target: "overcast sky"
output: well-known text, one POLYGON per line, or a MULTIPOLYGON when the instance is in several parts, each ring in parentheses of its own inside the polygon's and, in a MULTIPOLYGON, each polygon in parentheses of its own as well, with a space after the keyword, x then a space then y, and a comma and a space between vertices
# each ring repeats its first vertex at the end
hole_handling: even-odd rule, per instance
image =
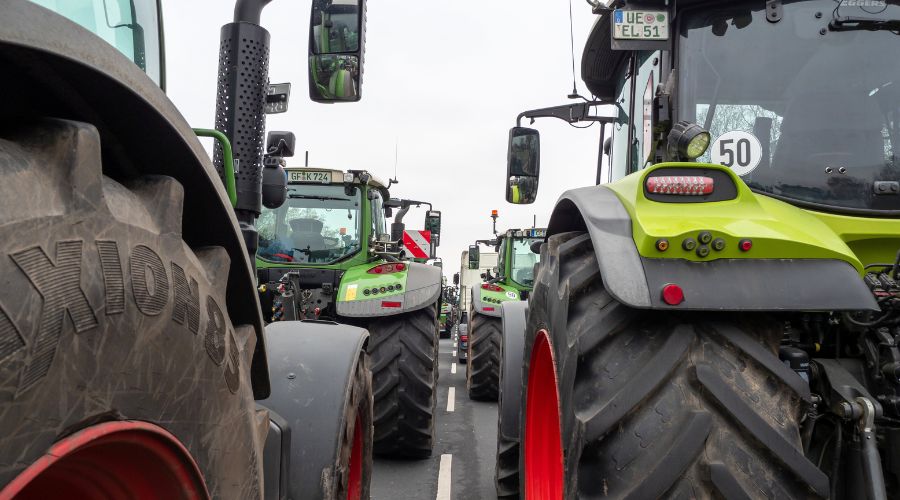
MULTIPOLYGON (((384 180, 394 175, 395 141, 399 150, 397 172, 400 183, 391 188, 391 196, 430 201, 443 215, 440 254, 447 277, 459 270, 461 253, 473 240, 491 237, 490 210, 499 209, 498 229, 530 227, 536 214, 538 227, 546 226, 555 201, 565 189, 594 184, 599 126, 580 131, 559 120, 543 119, 534 124, 541 131, 541 184, 537 203, 515 207, 504 200, 504 185, 507 135, 519 111, 567 103, 572 84, 569 30, 569 3, 565 0, 457 0, 453 2, 380 0, 369 1, 362 102, 327 105, 308 100, 306 60, 309 0, 275 0, 263 11, 262 24, 271 33, 270 82, 292 82, 292 94, 288 113, 268 116, 268 130, 291 130, 297 137, 297 155, 288 165, 302 165, 304 150, 310 151, 310 166, 343 169, 366 169, 384 180)), ((213 125, 220 26, 232 20, 234 2, 219 0, 164 0, 168 94, 194 128, 213 125)), ((580 92, 587 94, 580 77, 580 53, 595 18, 584 0, 573 0, 576 68, 580 92)), ((407 229, 423 228, 424 210, 413 209, 406 218, 407 229)))

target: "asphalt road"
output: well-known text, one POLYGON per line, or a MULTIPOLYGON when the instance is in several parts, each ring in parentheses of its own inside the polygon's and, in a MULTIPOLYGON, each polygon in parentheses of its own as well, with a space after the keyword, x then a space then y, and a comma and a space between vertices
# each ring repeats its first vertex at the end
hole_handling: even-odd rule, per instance
POLYGON ((436 423, 436 444, 431 458, 417 461, 402 461, 375 457, 371 496, 372 500, 476 500, 496 498, 493 480, 496 448, 497 404, 493 403, 476 402, 469 400, 466 391, 466 365, 456 363, 454 339, 441 339, 440 345, 438 392, 436 423), (452 387, 454 398, 448 400, 452 387))

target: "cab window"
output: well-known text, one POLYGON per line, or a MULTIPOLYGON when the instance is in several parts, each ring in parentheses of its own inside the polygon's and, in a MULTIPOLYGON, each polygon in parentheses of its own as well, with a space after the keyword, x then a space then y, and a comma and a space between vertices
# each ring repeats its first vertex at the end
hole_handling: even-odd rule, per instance
POLYGON ((376 189, 369 190, 369 198, 371 202, 371 207, 373 235, 377 240, 380 235, 387 234, 383 203, 384 203, 383 197, 380 191, 376 189))
POLYGON ((632 64, 630 60, 626 62, 617 85, 617 94, 616 101, 619 108, 616 121, 613 126, 613 134, 612 149, 610 158, 611 180, 617 180, 628 174, 630 170, 627 165, 628 157, 630 116, 632 112, 631 82, 632 78, 631 72, 632 64))
POLYGON ((632 59, 627 62, 617 86, 618 116, 613 128, 613 146, 610 160, 612 180, 616 180, 647 166, 648 159, 652 161, 653 148, 652 135, 652 108, 656 85, 659 83, 659 52, 635 52, 632 59))

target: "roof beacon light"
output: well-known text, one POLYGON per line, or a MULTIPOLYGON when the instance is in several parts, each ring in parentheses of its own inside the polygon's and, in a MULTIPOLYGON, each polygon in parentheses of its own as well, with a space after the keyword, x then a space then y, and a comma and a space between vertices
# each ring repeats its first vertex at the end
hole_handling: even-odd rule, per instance
POLYGON ((646 188, 649 193, 658 194, 678 195, 689 196, 702 196, 712 194, 714 190, 714 181, 711 177, 701 176, 655 176, 646 178, 646 188))

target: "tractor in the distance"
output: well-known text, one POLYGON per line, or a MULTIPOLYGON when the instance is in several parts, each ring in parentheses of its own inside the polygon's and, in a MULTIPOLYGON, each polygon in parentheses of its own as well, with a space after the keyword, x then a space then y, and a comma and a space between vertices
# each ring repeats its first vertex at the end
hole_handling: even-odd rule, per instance
MULTIPOLYGON (((304 167, 288 167, 285 201, 275 208, 264 208, 259 219, 260 248, 257 254, 257 264, 263 308, 272 322, 301 319, 334 321, 366 328, 369 332, 368 350, 373 372, 375 429, 374 449, 378 455, 419 458, 430 456, 433 447, 438 355, 438 312, 441 293, 441 268, 420 262, 433 255, 433 247, 422 250, 421 259, 404 257, 402 243, 407 235, 401 217, 417 202, 389 198, 388 184, 366 171, 344 171, 304 167), (387 231, 386 218, 398 207, 391 233, 387 231)), ((438 237, 440 213, 430 211, 425 223, 433 229, 432 238, 438 237)))
MULTIPOLYGON (((483 282, 472 287, 469 319, 467 353, 467 389, 470 399, 484 401, 496 401, 499 395, 502 343, 501 305, 506 302, 526 300, 534 285, 534 273, 540 257, 531 247, 544 239, 545 229, 531 228, 527 229, 510 229, 489 240, 477 240, 476 244, 469 247, 469 256, 475 268, 479 267, 480 254, 479 243, 493 248, 498 256, 498 264, 492 273, 490 269, 484 273, 483 282)), ((496 226, 497 215, 495 211, 491 214, 496 226)))
MULTIPOLYGON (((583 50, 581 76, 595 100, 522 114, 607 124, 610 183, 565 191, 552 212, 534 289, 527 304, 504 305, 504 334, 521 339, 522 353, 503 362, 523 366, 521 384, 502 395, 497 475, 498 495, 532 498, 897 498, 900 494, 900 261, 900 65, 895 64, 900 43, 900 7, 894 2, 844 0, 679 2, 615 0, 608 6, 592 1, 597 20, 583 50)), ((506 182, 508 202, 533 201, 540 172, 537 130, 517 126, 511 130, 506 182)))

